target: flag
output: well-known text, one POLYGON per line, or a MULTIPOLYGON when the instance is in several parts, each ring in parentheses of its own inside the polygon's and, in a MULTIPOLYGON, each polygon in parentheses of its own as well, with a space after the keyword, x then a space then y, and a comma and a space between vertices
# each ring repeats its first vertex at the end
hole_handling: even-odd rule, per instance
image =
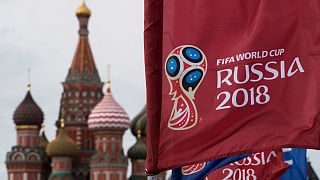
MULTIPOLYGON (((252 154, 244 158, 239 159, 232 162, 226 163, 220 166, 204 166, 200 171, 199 168, 193 168, 195 173, 186 173, 183 168, 174 169, 172 175, 172 180, 192 180, 197 179, 216 180, 220 179, 241 180, 253 179, 260 180, 276 180, 287 170, 288 166, 284 161, 283 153, 282 150, 278 150, 272 151, 268 150, 270 151, 266 151, 252 154)), ((187 166, 186 170, 187 169, 196 165, 191 166, 187 166)), ((239 156, 232 156, 228 158, 230 158, 239 156)), ((216 160, 208 162, 210 163, 216 161, 216 160)))
POLYGON ((172 180, 188 180, 203 179, 211 172, 222 167, 241 159, 245 158, 249 156, 249 153, 245 155, 233 156, 225 158, 222 158, 214 160, 207 162, 199 163, 174 169, 172 172, 172 177, 171 175, 172 180))
POLYGON ((284 149, 284 158, 286 163, 290 165, 289 169, 287 170, 283 176, 281 176, 280 180, 293 180, 291 179, 300 180, 306 180, 307 178, 307 166, 306 149, 294 148, 288 148, 284 149))
POLYGON ((242 160, 236 162, 212 172, 208 175, 207 180, 227 179, 236 180, 245 180, 249 179, 264 180, 278 180, 281 175, 287 170, 289 166, 284 162, 284 158, 282 150, 277 150, 273 151, 267 151, 256 153, 242 160))
POLYGON ((270 0, 266 1, 238 0, 229 1, 215 0, 145 0, 145 64, 146 70, 148 135, 147 139, 148 149, 146 167, 148 173, 152 174, 161 171, 238 154, 252 152, 260 152, 270 149, 290 147, 313 148, 320 149, 319 139, 320 129, 319 119, 320 93, 320 82, 318 78, 320 70, 320 41, 318 41, 320 32, 320 12, 317 0, 270 0))

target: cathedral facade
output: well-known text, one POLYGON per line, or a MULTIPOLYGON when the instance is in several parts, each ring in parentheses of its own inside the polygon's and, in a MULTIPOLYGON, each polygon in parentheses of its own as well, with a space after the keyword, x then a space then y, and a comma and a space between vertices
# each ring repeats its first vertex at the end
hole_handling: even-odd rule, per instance
MULTIPOLYGON (((44 114, 31 95, 30 84, 28 84, 28 90, 24 99, 16 109, 13 116, 13 119, 16 126, 17 138, 16 144, 12 148, 7 154, 6 159, 6 164, 9 180, 98 180, 123 180, 127 179, 128 163, 129 159, 123 149, 123 135, 126 130, 130 129, 137 140, 136 144, 131 147, 128 153, 132 163, 132 174, 129 178, 133 180, 138 179, 146 179, 144 171, 144 167, 146 155, 146 146, 145 142, 146 132, 146 123, 145 108, 132 122, 125 111, 121 106, 113 97, 111 91, 110 78, 106 84, 106 89, 104 93, 103 88, 104 84, 101 80, 97 68, 95 64, 88 37, 88 25, 91 12, 84 2, 75 12, 79 22, 79 39, 75 54, 63 85, 63 91, 61 95, 59 114, 56 122, 57 134, 55 139, 49 142, 45 135, 42 125, 44 120, 44 114)), ((164 179, 165 175, 163 173, 160 179, 164 179)))

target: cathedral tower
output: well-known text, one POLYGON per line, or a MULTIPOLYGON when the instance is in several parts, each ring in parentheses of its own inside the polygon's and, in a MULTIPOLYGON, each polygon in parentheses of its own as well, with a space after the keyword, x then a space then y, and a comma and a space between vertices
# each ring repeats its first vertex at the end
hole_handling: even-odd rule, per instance
POLYGON ((50 171, 50 162, 48 157, 44 149, 40 147, 40 138, 39 133, 44 117, 43 113, 41 109, 33 99, 30 90, 30 83, 28 83, 28 90, 26 95, 24 99, 16 109, 13 116, 14 122, 16 126, 17 136, 16 145, 12 147, 11 151, 7 153, 6 160, 6 164, 8 171, 8 180, 46 180, 50 171))
MULTIPOLYGON (((74 140, 80 149, 80 152, 74 161, 73 172, 77 180, 89 179, 90 166, 89 166, 91 157, 94 150, 93 139, 92 133, 88 130, 87 123, 88 117, 91 110, 101 99, 103 95, 102 90, 103 84, 100 79, 97 69, 95 65, 88 38, 88 23, 91 13, 84 1, 81 6, 77 9, 76 14, 80 24, 79 35, 79 40, 73 60, 66 79, 63 83, 63 90, 60 107, 59 119, 64 118, 65 120, 65 127, 64 131, 74 140)), ((60 122, 57 120, 56 126, 60 128, 60 122)))
MULTIPOLYGON (((147 121, 146 110, 146 106, 144 106, 142 110, 138 113, 131 123, 131 130, 132 134, 136 137, 137 141, 136 142, 128 151, 128 156, 131 160, 132 166, 132 174, 129 179, 130 180, 146 180, 147 178, 146 174, 145 173, 145 167, 147 151, 146 142, 146 133, 147 121)), ((163 173, 158 174, 157 179, 160 180, 165 180, 166 174, 166 172, 161 172, 163 173)))
POLYGON ((122 146, 122 140, 124 132, 128 129, 130 123, 129 118, 127 114, 124 110, 114 99, 111 93, 110 84, 110 80, 107 83, 107 91, 101 102, 93 109, 89 117, 88 125, 90 129, 94 134, 95 143, 95 147, 96 151, 92 158, 90 166, 91 166, 91 180, 125 180, 126 178, 128 162, 127 158, 124 154, 122 146))
POLYGON ((147 180, 147 177, 145 173, 145 167, 147 151, 146 142, 146 107, 144 107, 141 112, 138 113, 131 123, 131 131, 132 133, 137 139, 136 143, 128 150, 128 156, 131 160, 132 166, 132 174, 129 179, 130 180, 147 180))
POLYGON ((59 133, 55 140, 54 140, 47 145, 47 151, 48 155, 52 158, 52 172, 49 178, 49 180, 78 180, 73 176, 72 171, 72 158, 78 154, 79 150, 77 144, 65 133, 64 128, 64 122, 65 121, 61 120, 59 133))

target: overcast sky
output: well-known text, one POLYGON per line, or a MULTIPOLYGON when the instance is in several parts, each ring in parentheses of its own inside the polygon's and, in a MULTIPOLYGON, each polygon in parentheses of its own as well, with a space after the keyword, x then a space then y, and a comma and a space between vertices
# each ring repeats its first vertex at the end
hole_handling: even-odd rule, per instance
MULTIPOLYGON (((46 134, 51 141, 54 137, 56 129, 54 123, 58 116, 58 111, 62 87, 61 83, 65 78, 73 57, 78 40, 78 22, 75 15, 76 8, 81 4, 81 0, 0 0, 0 86, 1 90, 0 97, 0 159, 0 179, 6 179, 5 156, 12 146, 16 144, 16 133, 12 117, 14 110, 26 95, 27 69, 31 68, 32 95, 45 113, 46 134)), ((143 57, 143 0, 88 0, 87 4, 92 12, 89 24, 91 47, 100 76, 104 82, 107 76, 107 64, 111 64, 112 91, 115 98, 126 110, 132 119, 139 112, 145 103, 145 83, 143 57)), ((320 173, 320 152, 313 151, 309 156, 318 174, 320 173)), ((130 131, 126 131, 124 141, 125 153, 135 141, 130 131)))

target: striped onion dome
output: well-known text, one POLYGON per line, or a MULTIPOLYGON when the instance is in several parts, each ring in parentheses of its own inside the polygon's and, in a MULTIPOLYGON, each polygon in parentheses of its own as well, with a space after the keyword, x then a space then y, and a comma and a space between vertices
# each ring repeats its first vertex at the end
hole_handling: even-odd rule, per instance
POLYGON ((130 127, 130 121, 128 116, 124 109, 116 102, 111 93, 110 86, 110 82, 108 82, 107 85, 107 92, 101 101, 95 106, 91 112, 90 116, 89 114, 88 125, 89 129, 96 131, 103 130, 119 130, 124 131, 130 127))
POLYGON ((41 109, 33 99, 31 95, 30 91, 29 89, 24 99, 16 109, 13 116, 14 122, 17 125, 36 125, 40 126, 43 122, 44 118, 44 115, 41 109))

